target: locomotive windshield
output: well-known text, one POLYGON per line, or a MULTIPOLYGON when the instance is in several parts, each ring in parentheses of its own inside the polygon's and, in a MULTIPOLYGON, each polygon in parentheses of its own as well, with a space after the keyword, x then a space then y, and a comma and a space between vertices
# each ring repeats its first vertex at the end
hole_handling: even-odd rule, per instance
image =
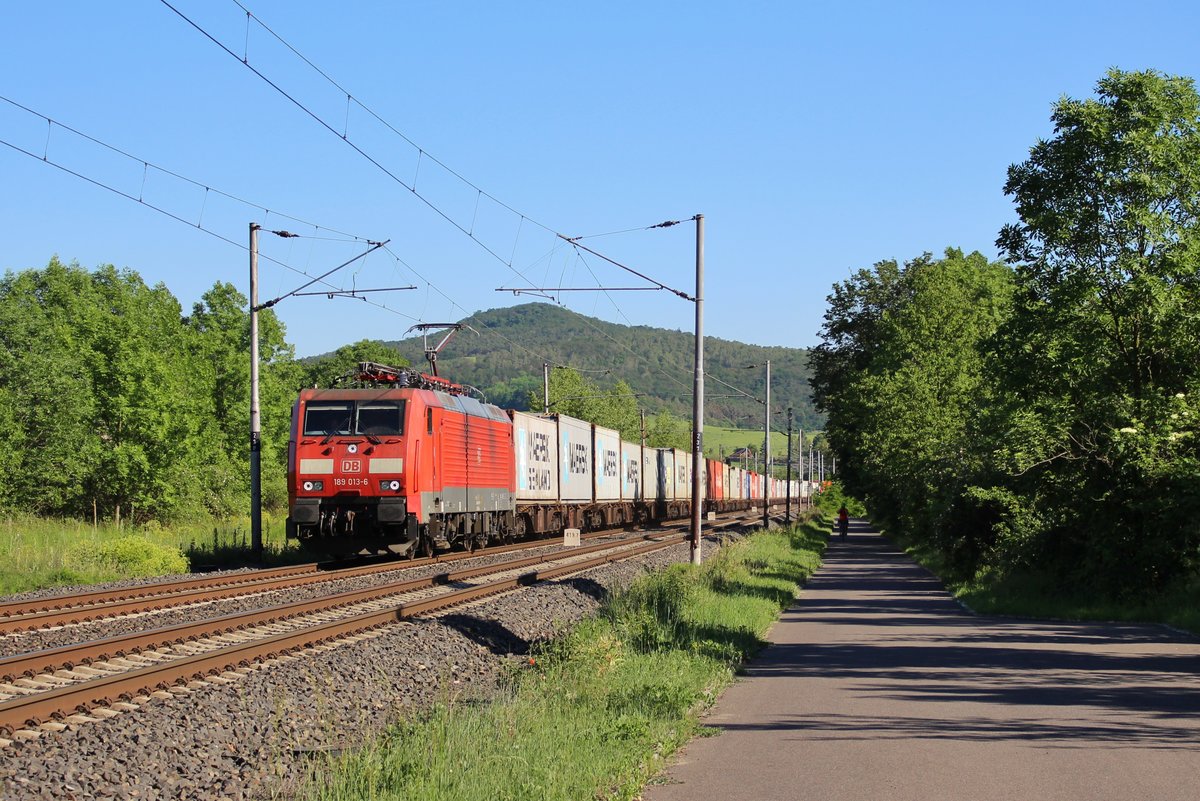
POLYGON ((304 425, 304 436, 327 436, 356 434, 379 436, 397 436, 403 433, 404 400, 390 401, 333 401, 311 402, 306 407, 304 425))
POLYGON ((397 436, 403 433, 404 400, 396 401, 377 401, 358 403, 356 432, 365 435, 388 436, 397 436))

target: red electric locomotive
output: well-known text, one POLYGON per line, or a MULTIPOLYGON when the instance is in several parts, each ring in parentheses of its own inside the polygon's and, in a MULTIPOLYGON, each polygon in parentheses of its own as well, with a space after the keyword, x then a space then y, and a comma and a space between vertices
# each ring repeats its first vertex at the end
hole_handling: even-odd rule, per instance
POLYGON ((359 364, 358 388, 303 389, 293 409, 288 456, 289 509, 287 536, 317 542, 321 550, 351 553, 364 549, 427 554, 459 544, 472 549, 494 539, 512 539, 515 516, 515 473, 512 425, 505 411, 467 396, 463 388, 437 376, 366 362, 359 364))

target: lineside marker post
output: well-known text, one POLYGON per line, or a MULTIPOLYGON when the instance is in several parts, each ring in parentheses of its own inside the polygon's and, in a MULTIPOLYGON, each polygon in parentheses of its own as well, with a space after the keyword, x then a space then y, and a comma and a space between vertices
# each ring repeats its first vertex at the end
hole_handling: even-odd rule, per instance
POLYGON ((703 462, 704 385, 703 301, 704 239, 704 215, 699 213, 695 216, 696 226, 696 281, 695 306, 695 357, 693 419, 692 519, 691 564, 700 565, 702 560, 701 548, 703 491, 701 473, 703 462))
POLYGON ((786 474, 786 489, 785 520, 786 524, 790 526, 791 522, 791 503, 792 495, 791 491, 792 471, 792 433, 793 411, 791 407, 788 408, 787 451, 786 474))
POLYGON ((250 407, 250 442, 251 544, 253 558, 258 562, 262 562, 263 552, 261 503, 261 430, 259 396, 259 343, 258 320, 258 233, 260 226, 256 223, 250 223, 249 233, 250 271, 250 341, 251 357, 250 388, 251 392, 250 407))
POLYGON ((772 461, 770 446, 771 398, 771 363, 768 358, 765 366, 766 374, 765 416, 764 431, 764 453, 763 468, 764 472, 763 491, 764 508, 763 513, 763 529, 769 528, 770 520, 770 488, 772 461))

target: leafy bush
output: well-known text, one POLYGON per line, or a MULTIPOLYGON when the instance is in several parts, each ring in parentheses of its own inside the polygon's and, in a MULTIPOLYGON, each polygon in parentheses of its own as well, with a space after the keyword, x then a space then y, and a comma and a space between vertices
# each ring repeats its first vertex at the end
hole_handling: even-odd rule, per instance
POLYGON ((189 568, 188 561, 178 548, 155 543, 136 535, 128 535, 98 543, 79 542, 71 546, 64 558, 67 569, 82 573, 95 572, 123 577, 153 576, 186 573, 189 568))
POLYGON ((815 504, 824 517, 835 517, 837 512, 841 505, 845 504, 851 517, 867 517, 867 511, 862 502, 846 493, 845 489, 840 482, 835 481, 826 489, 815 497, 815 504))

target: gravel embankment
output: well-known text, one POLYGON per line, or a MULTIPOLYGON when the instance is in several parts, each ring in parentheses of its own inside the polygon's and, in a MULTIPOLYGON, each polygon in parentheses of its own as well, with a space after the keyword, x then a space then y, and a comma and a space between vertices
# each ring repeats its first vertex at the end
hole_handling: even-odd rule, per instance
MULTIPOLYGON (((186 623, 190 623, 267 607, 303 601, 403 580, 414 579, 464 568, 463 562, 448 562, 404 569, 403 573, 393 571, 344 579, 336 579, 295 588, 262 592, 217 601, 170 607, 137 615, 129 615, 54 628, 0 636, 0 658, 30 652, 186 623)), ((513 553, 478 557, 469 562, 471 567, 513 559, 513 553)), ((100 585, 96 588, 136 587, 156 583, 155 578, 100 585)), ((47 597, 64 594, 62 589, 52 592, 30 593, 9 597, 4 600, 47 597)), ((536 549, 526 552, 532 555, 555 548, 549 545, 544 549, 536 549)), ((397 562, 398 567, 405 568, 405 562, 397 562)), ((204 574, 205 578, 223 574, 204 574)))
POLYGON ((253 799, 286 797, 293 782, 302 776, 314 755, 351 747, 407 710, 425 707, 449 694, 483 697, 495 689, 497 676, 513 656, 595 611, 607 588, 626 583, 642 572, 687 559, 686 544, 653 554, 487 600, 437 618, 387 627, 371 639, 274 664, 231 684, 206 687, 190 694, 146 703, 139 709, 102 722, 86 724, 0 749, 0 797, 12 801, 31 799, 253 799))

